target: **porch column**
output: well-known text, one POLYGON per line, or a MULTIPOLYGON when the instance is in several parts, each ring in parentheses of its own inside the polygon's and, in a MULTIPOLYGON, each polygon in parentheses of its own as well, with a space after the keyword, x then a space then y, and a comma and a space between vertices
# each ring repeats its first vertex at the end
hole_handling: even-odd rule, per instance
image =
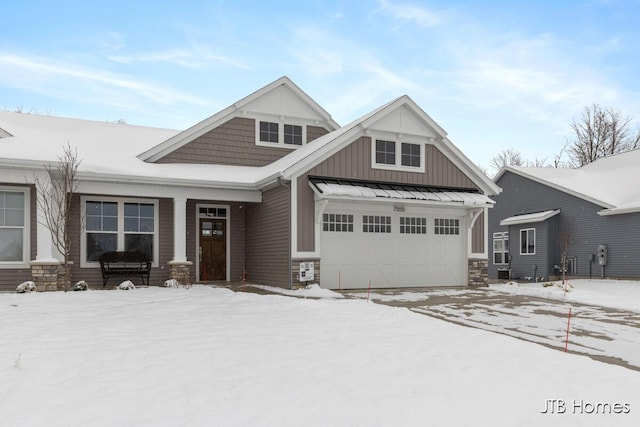
POLYGON ((186 251, 186 206, 187 198, 183 196, 178 196, 173 198, 174 206, 174 249, 173 260, 169 261, 169 278, 176 280, 183 286, 187 286, 191 284, 191 268, 193 263, 187 260, 186 251))
MULTIPOLYGON (((46 222, 44 214, 41 208, 38 204, 37 195, 39 188, 35 188, 36 194, 36 249, 36 259, 30 262, 32 275, 32 280, 36 285, 39 291, 58 290, 58 280, 59 276, 62 272, 62 255, 55 247, 52 240, 50 230, 44 225, 46 222)), ((48 175, 44 174, 38 178, 45 180, 49 179, 48 175)))

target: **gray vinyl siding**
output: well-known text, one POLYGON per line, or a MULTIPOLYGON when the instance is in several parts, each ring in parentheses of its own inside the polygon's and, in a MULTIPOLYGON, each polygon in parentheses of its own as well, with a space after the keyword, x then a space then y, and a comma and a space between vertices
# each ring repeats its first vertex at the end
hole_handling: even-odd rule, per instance
POLYGON ((376 169, 372 168, 371 161, 371 137, 361 137, 340 151, 299 177, 297 183, 297 201, 298 205, 297 220, 298 225, 297 246, 299 251, 313 251, 315 247, 314 236, 314 197, 313 192, 308 183, 308 176, 317 176, 385 182, 460 188, 478 189, 470 179, 433 145, 425 145, 426 163, 425 172, 411 172, 376 169))
POLYGON ((254 283, 260 283, 275 286, 290 287, 290 246, 289 242, 290 224, 290 190, 283 185, 264 192, 262 203, 258 204, 248 203, 246 210, 246 253, 247 281, 254 283))
MULTIPOLYGON (((293 149, 287 148, 275 148, 256 145, 255 120, 253 119, 236 117, 219 126, 215 129, 203 135, 159 159, 156 163, 183 163, 216 164, 248 166, 264 166, 290 153, 293 149)), ((307 126, 307 142, 320 136, 327 132, 323 127, 307 126)))
MULTIPOLYGON (((25 281, 32 280, 31 268, 29 266, 22 268, 0 269, 0 291, 14 291, 19 284, 25 281)), ((37 255, 37 198, 35 186, 29 184, 30 192, 30 208, 29 212, 30 218, 30 222, 29 226, 30 236, 29 242, 26 243, 30 245, 30 260, 27 261, 35 260, 37 255)), ((0 183, 0 185, 6 185, 14 187, 28 187, 26 186, 16 185, 12 183, 0 183)))
POLYGON ((568 251, 568 256, 576 259, 576 275, 588 278, 591 269, 592 277, 614 277, 623 278, 640 277, 640 213, 633 213, 610 216, 601 216, 597 214, 603 207, 507 171, 496 183, 503 189, 502 193, 495 197, 496 203, 494 208, 489 210, 489 223, 490 255, 489 274, 490 278, 497 278, 497 271, 500 266, 493 265, 492 234, 498 231, 507 231, 507 227, 500 226, 499 222, 503 219, 515 215, 555 209, 561 209, 559 214, 543 223, 530 224, 538 229, 544 224, 548 233, 537 235, 537 247, 546 247, 546 259, 539 257, 527 259, 519 256, 519 237, 518 230, 526 225, 509 226, 512 276, 516 277, 531 276, 532 265, 547 266, 547 271, 539 270, 538 274, 546 279, 554 273, 553 266, 560 263, 561 254, 558 234, 564 230, 570 229, 573 239, 568 251), (608 248, 608 264, 603 272, 595 260, 591 261, 591 257, 595 255, 599 244, 606 244, 608 248))
POLYGON ((187 200, 186 225, 186 233, 187 259, 193 263, 191 270, 191 277, 193 282, 197 279, 196 264, 198 250, 196 243, 197 225, 196 221, 197 215, 196 208, 196 204, 224 205, 228 205, 230 209, 227 220, 230 221, 230 248, 228 249, 230 258, 230 281, 237 282, 241 280, 245 267, 245 203, 205 200, 187 200))
MULTIPOLYGON (((162 285, 169 277, 169 273, 167 264, 173 257, 173 201, 170 199, 158 199, 159 230, 158 231, 158 266, 151 269, 150 281, 150 285, 162 285)), ((72 236, 71 259, 74 264, 72 268, 72 284, 78 281, 83 280, 87 282, 90 287, 97 288, 102 286, 102 275, 99 267, 84 268, 80 267, 81 263, 80 258, 80 239, 82 238, 81 229, 80 199, 81 195, 76 194, 73 199, 71 216, 72 220, 71 228, 72 232, 72 236)), ((109 280, 108 287, 113 287, 120 283, 119 278, 114 278, 109 280)), ((131 279, 136 285, 141 284, 140 279, 131 279)), ((105 197, 116 197, 112 195, 106 195, 102 196, 95 196, 96 198, 105 197)), ((124 200, 129 197, 123 197, 124 200)))

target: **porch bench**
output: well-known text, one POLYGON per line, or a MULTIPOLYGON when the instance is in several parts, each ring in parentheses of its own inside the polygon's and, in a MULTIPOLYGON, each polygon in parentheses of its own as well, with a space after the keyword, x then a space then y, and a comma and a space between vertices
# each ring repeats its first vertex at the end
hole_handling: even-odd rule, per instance
POLYGON ((103 287, 105 287, 110 277, 141 277, 143 286, 149 284, 149 280, 151 267, 151 262, 148 256, 144 252, 122 251, 113 251, 102 254, 99 259, 100 263, 103 280, 103 287))

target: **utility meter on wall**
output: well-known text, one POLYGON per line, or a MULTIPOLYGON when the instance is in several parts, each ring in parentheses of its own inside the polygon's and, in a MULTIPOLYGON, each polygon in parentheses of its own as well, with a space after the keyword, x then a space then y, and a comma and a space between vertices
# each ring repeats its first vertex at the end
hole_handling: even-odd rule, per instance
POLYGON ((604 267, 607 263, 607 245, 599 245, 598 248, 597 252, 598 264, 604 267))

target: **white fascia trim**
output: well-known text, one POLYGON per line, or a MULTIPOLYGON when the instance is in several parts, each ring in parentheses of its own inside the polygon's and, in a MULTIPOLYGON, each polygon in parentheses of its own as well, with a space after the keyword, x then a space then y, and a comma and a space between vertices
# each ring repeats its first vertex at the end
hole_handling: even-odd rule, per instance
POLYGON ((504 219, 499 222, 500 226, 506 226, 515 225, 536 223, 543 222, 552 217, 559 214, 561 210, 557 209, 555 210, 550 210, 536 213, 517 215, 512 216, 504 219))
POLYGON ((633 206, 635 207, 619 208, 614 208, 606 209, 596 212, 600 216, 609 216, 625 214, 632 213, 636 213, 640 212, 640 206, 633 206))

